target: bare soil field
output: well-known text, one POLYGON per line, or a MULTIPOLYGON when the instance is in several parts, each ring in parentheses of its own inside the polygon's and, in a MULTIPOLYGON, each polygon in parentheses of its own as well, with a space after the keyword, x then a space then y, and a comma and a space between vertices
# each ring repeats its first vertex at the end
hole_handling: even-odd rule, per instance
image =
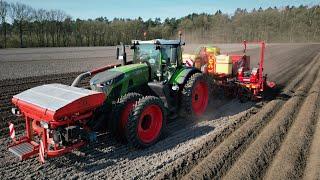
MULTIPOLYGON (((73 47, 67 48, 37 48, 15 49, 10 49, 0 50, 0 80, 5 79, 12 79, 25 77, 40 76, 50 74, 57 74, 75 72, 86 71, 112 63, 120 63, 116 59, 116 47, 109 46, 111 47, 73 47)), ((243 48, 241 44, 216 44, 221 48, 222 52, 240 51, 243 48)), ((192 44, 184 47, 185 51, 189 53, 195 53, 195 50, 202 45, 199 45, 192 44)), ((133 56, 129 48, 127 48, 128 56, 128 60, 133 56)), ((257 46, 253 45, 248 47, 248 49, 258 48, 257 46)))
MULTIPOLYGON (((276 97, 267 101, 241 103, 235 99, 213 99, 205 116, 196 122, 189 122, 179 118, 168 122, 168 129, 166 137, 152 147, 142 150, 132 149, 125 144, 119 144, 109 133, 98 135, 98 141, 62 157, 47 160, 45 164, 41 165, 36 158, 31 159, 21 162, 8 152, 6 147, 9 142, 7 123, 10 121, 16 124, 16 131, 22 130, 24 126, 24 121, 11 115, 10 111, 11 105, 10 99, 14 95, 24 90, 37 85, 56 82, 70 84, 79 72, 110 63, 115 49, 101 48, 73 48, 25 49, 18 52, 11 50, 0 51, 1 74, 0 87, 0 175, 1 179, 31 178, 42 179, 53 178, 58 179, 65 178, 69 179, 78 178, 137 179, 271 179, 320 179, 319 147, 320 119, 319 107, 320 103, 320 44, 273 44, 268 46, 266 53, 265 71, 270 79, 276 82, 278 86, 276 97), (35 58, 22 59, 28 55, 35 58), (24 67, 28 71, 23 73, 24 67)), ((250 47, 251 64, 256 65, 260 53, 256 47, 250 47)), ((222 45, 222 51, 240 51, 233 45, 222 45)), ((194 47, 189 47, 185 49, 190 52, 194 47)), ((86 86, 85 82, 81 85, 86 86)))

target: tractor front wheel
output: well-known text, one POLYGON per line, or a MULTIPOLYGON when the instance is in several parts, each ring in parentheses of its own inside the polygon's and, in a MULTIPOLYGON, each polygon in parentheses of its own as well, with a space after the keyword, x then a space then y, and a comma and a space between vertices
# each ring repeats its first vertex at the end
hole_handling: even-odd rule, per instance
POLYGON ((206 111, 208 103, 209 97, 209 86, 207 80, 202 73, 196 73, 189 78, 182 91, 182 95, 181 104, 182 115, 185 116, 190 119, 194 119, 201 116, 206 111))
POLYGON ((152 96, 146 96, 138 101, 131 113, 128 122, 127 126, 128 130, 128 135, 127 139, 132 146, 138 148, 144 148, 148 147, 157 142, 157 141, 161 136, 166 126, 166 116, 165 109, 163 103, 160 98, 152 96))
POLYGON ((111 128, 110 128, 112 132, 118 140, 126 142, 127 131, 127 127, 128 119, 130 114, 133 109, 136 102, 143 97, 141 94, 135 93, 129 93, 127 94, 126 94, 120 98, 119 99, 115 105, 113 113, 112 123, 111 124, 111 128))

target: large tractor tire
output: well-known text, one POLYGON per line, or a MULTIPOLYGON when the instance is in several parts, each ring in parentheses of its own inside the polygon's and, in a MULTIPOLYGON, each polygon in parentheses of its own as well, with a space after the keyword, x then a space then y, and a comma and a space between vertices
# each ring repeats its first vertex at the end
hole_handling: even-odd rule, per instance
POLYGON ((93 114, 93 118, 89 121, 88 120, 87 126, 90 127, 91 130, 98 132, 106 132, 104 131, 108 130, 108 120, 111 119, 111 107, 105 104, 95 110, 93 114))
POLYGON ((110 131, 114 134, 115 138, 121 141, 125 142, 127 139, 126 139, 128 131, 127 129, 127 125, 129 116, 135 105, 137 101, 143 97, 141 94, 135 93, 128 93, 121 97, 117 102, 114 107, 112 118, 110 125, 110 131))
POLYGON ((128 137, 127 137, 129 144, 136 148, 145 148, 150 146, 157 142, 162 135, 166 126, 166 114, 165 109, 163 103, 160 98, 152 96, 146 96, 138 101, 130 115, 127 128, 128 128, 128 137))
POLYGON ((209 86, 207 80, 207 78, 201 73, 194 73, 188 80, 184 86, 182 91, 181 102, 181 115, 189 119, 195 119, 201 116, 206 110, 208 105, 209 97, 209 86))

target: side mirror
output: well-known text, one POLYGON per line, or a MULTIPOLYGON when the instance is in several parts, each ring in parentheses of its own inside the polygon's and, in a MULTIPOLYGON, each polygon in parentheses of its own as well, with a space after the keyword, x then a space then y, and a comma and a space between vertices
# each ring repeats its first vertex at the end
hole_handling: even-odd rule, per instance
POLYGON ((120 48, 118 46, 116 49, 116 59, 119 60, 120 50, 120 48))

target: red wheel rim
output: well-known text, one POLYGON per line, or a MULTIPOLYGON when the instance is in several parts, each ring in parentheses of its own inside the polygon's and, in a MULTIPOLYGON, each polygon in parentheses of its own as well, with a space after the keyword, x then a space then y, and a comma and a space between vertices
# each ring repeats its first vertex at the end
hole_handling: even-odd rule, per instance
POLYGON ((208 87, 206 83, 201 81, 197 83, 193 90, 192 95, 192 106, 193 112, 194 112, 196 116, 198 116, 202 115, 205 111, 207 107, 208 101, 208 87))
POLYGON ((134 107, 135 101, 131 102, 129 102, 125 105, 124 109, 121 113, 120 120, 120 125, 119 129, 120 133, 124 134, 125 132, 126 127, 130 113, 133 109, 134 107))
POLYGON ((158 137, 161 130, 163 118, 162 111, 160 107, 156 105, 149 105, 151 106, 147 106, 143 111, 139 119, 137 132, 138 130, 138 136, 140 140, 144 143, 149 143, 153 141, 158 137))

